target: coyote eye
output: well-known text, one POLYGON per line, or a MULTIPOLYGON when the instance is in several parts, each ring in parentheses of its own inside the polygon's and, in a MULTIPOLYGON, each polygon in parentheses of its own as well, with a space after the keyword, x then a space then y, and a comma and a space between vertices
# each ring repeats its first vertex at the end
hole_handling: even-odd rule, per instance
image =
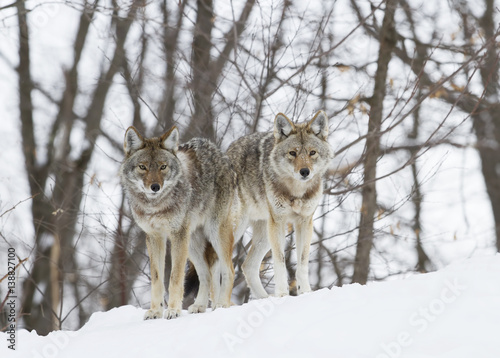
POLYGON ((296 157, 296 152, 294 151, 290 151, 289 154, 290 155, 294 157, 296 157))
POLYGON ((139 164, 139 168, 142 170, 146 170, 147 169, 146 166, 141 164, 140 166, 139 164))
POLYGON ((160 170, 165 170, 167 167, 167 165, 162 165, 160 168, 160 170))
POLYGON ((316 150, 315 152, 314 150, 310 152, 310 156, 312 156, 316 154, 316 150))

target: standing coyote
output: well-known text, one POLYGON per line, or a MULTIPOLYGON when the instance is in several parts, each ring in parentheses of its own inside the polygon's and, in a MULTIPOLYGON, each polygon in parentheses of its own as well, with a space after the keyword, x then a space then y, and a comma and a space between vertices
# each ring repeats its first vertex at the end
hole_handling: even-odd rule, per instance
POLYGON ((296 232, 297 266, 296 276, 299 294, 311 291, 308 276, 309 249, 313 231, 312 217, 323 193, 323 176, 334 153, 327 141, 328 133, 328 119, 324 111, 318 111, 310 122, 294 124, 284 115, 280 113, 275 118, 273 133, 257 133, 240 138, 231 144, 227 152, 238 177, 238 194, 241 207, 240 219, 235 232, 235 237, 239 240, 250 223, 253 231, 252 246, 242 267, 247 282, 254 296, 258 298, 263 298, 268 296, 260 280, 259 271, 261 263, 267 252, 271 249, 274 262, 275 294, 280 297, 289 294, 284 252, 287 223, 293 223, 296 232))
MULTIPOLYGON (((236 181, 228 159, 214 144, 204 139, 194 139, 179 147, 178 142, 178 130, 174 127, 160 137, 146 139, 133 127, 129 127, 125 134, 124 146, 125 158, 120 169, 121 183, 128 197, 133 216, 136 222, 147 234, 146 242, 150 260, 151 286, 151 307, 146 313, 144 319, 162 318, 165 288, 164 283, 164 273, 167 236, 171 241, 172 270, 170 278, 168 306, 164 317, 169 319, 177 317, 181 313, 184 285, 184 272, 188 254, 199 276, 200 288, 195 301, 189 308, 190 313, 202 312, 206 310, 211 283, 211 270, 204 253, 207 246, 212 246, 219 260, 219 264, 213 270, 222 276, 222 284, 219 291, 212 292, 217 297, 212 297, 216 307, 229 307, 234 277, 234 271, 232 263, 233 233, 232 210, 236 181)), ((220 277, 213 277, 218 282, 214 287, 220 286, 220 277)))

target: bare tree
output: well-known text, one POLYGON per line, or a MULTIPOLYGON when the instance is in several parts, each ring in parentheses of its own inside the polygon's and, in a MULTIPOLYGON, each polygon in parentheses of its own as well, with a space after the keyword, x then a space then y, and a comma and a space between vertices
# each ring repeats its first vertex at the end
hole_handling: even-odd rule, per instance
MULTIPOLYGON (((476 18, 472 13, 469 2, 465 1, 458 2, 452 6, 462 20, 462 24, 464 43, 463 48, 449 47, 442 46, 452 56, 457 52, 462 53, 468 58, 460 68, 461 72, 457 73, 455 77, 463 76, 466 86, 460 86, 452 83, 450 87, 441 87, 438 98, 451 105, 457 107, 470 117, 477 140, 477 147, 482 165, 482 170, 495 221, 497 250, 500 250, 500 191, 498 171, 494 168, 498 168, 499 160, 498 146, 491 144, 500 142, 498 116, 498 88, 499 54, 495 44, 500 33, 499 29, 495 27, 494 17, 496 13, 493 0, 484 0, 484 12, 482 18, 476 18), (483 92, 475 93, 468 85, 474 78, 478 68, 483 92), (474 37, 476 32, 478 28, 484 35, 484 41, 475 45, 474 37)), ((395 54, 411 68, 413 72, 419 76, 422 86, 432 87, 437 84, 427 65, 432 50, 435 46, 420 39, 415 31, 413 37, 417 54, 416 58, 409 54, 405 47, 399 47, 395 49, 395 54)), ((412 11, 405 11, 410 23, 415 23, 412 11)), ((405 4, 405 8, 410 8, 410 4, 405 4)), ((430 59, 439 64, 441 61, 430 59)), ((397 37, 404 38, 399 33, 397 37)))
POLYGON ((376 168, 380 153, 380 138, 386 89, 388 68, 394 46, 397 40, 394 21, 394 15, 397 5, 397 0, 387 0, 383 23, 379 36, 380 47, 377 63, 377 70, 375 74, 373 96, 368 100, 370 107, 368 129, 368 135, 366 139, 364 158, 364 184, 362 190, 362 202, 359 233, 352 281, 355 282, 365 284, 368 278, 370 263, 370 252, 372 247, 374 235, 374 220, 377 209, 377 199, 376 184, 377 172, 376 168))
MULTIPOLYGON (((34 33, 29 21, 32 14, 48 5, 42 4, 31 10, 29 2, 17 1, 0 8, 0 14, 17 19, 17 65, 11 65, 18 78, 19 117, 26 176, 29 186, 34 237, 24 240, 31 253, 24 266, 22 305, 24 326, 44 334, 63 325, 81 326, 96 307, 107 309, 126 304, 145 305, 149 277, 143 233, 135 226, 116 179, 125 128, 131 124, 149 135, 156 135, 176 124, 185 140, 195 136, 210 138, 223 148, 239 136, 271 128, 275 114, 282 111, 298 122, 322 108, 330 115, 330 140, 338 156, 329 168, 325 199, 317 213, 311 256, 311 282, 315 288, 378 279, 406 271, 427 271, 435 269, 434 257, 427 252, 426 200, 433 197, 426 189, 426 176, 420 156, 444 145, 459 151, 462 145, 453 133, 470 124, 475 134, 484 177, 496 224, 497 250, 500 236, 499 138, 498 61, 496 14, 493 0, 483 0, 484 8, 480 17, 467 0, 447 4, 461 22, 461 32, 453 35, 460 39, 447 42, 437 27, 424 37, 421 27, 438 26, 439 10, 432 14, 432 22, 407 0, 386 0, 379 2, 350 1, 350 8, 342 2, 271 2, 248 0, 229 4, 215 0, 189 0, 153 2, 133 1, 127 5, 85 0, 60 4, 72 10, 78 21, 69 52, 71 60, 49 84, 35 79, 44 66, 32 51, 34 33), (44 125, 49 135, 41 141, 36 129, 41 125, 40 108, 54 108, 44 125), (438 103, 449 112, 429 118, 430 105, 438 103), (84 72, 91 58, 96 82, 90 85, 84 72), (405 263, 392 247, 404 247, 413 259, 405 263), (404 182, 398 189, 398 197, 386 189, 392 179, 404 182), (381 273, 374 270, 381 262, 389 268, 381 273), (95 173, 108 169, 104 180, 95 173), (104 46, 94 46, 103 39, 104 46)), ((236 276, 234 302, 245 302, 250 298, 240 268, 249 246, 246 235, 235 247, 236 276)), ((293 282, 295 263, 292 231, 286 254, 289 275, 293 282)), ((264 259, 261 275, 266 285, 272 285, 272 260, 264 259)), ((166 261, 167 279, 170 260, 166 261)))
MULTIPOLYGON (((58 113, 52 125, 51 134, 46 148, 48 157, 43 165, 36 165, 36 147, 33 120, 33 107, 30 99, 34 88, 29 70, 30 65, 29 48, 29 31, 26 19, 27 12, 22 1, 17 3, 20 34, 20 65, 18 66, 21 116, 23 131, 23 144, 32 195, 37 195, 33 205, 33 224, 38 229, 34 249, 35 258, 31 270, 32 274, 25 280, 22 306, 26 328, 35 329, 41 334, 45 334, 55 328, 60 328, 62 319, 60 310, 65 276, 79 274, 78 265, 75 259, 73 243, 78 216, 83 194, 82 190, 87 168, 94 150, 96 140, 100 132, 100 126, 105 99, 114 77, 121 65, 124 58, 124 44, 131 25, 142 2, 138 1, 132 4, 126 18, 114 17, 113 21, 116 31, 116 47, 108 68, 102 72, 100 80, 94 91, 86 116, 80 119, 85 125, 86 147, 75 160, 66 155, 71 151, 70 134, 77 120, 73 110, 78 84, 77 70, 96 4, 86 4, 80 16, 80 24, 74 44, 74 60, 72 68, 66 75, 66 87, 58 106, 58 113), (46 192, 47 181, 51 177, 54 181, 51 192, 46 192), (35 300, 35 292, 40 292, 43 298, 40 303, 35 300), (53 237, 52 243, 43 242, 47 234, 53 237)), ((79 288, 76 283, 73 287, 77 297, 79 288)))
POLYGON ((243 32, 256 0, 246 0, 244 7, 240 15, 239 19, 235 20, 232 27, 228 30, 224 36, 224 46, 222 50, 215 59, 211 59, 210 53, 213 47, 213 41, 211 35, 213 24, 213 0, 197 0, 197 14, 192 45, 193 49, 192 54, 192 67, 193 75, 191 85, 193 95, 192 99, 194 107, 194 112, 186 132, 189 136, 206 137, 215 141, 214 117, 212 99, 214 93, 217 89, 220 77, 232 51, 237 47, 239 38, 243 32))

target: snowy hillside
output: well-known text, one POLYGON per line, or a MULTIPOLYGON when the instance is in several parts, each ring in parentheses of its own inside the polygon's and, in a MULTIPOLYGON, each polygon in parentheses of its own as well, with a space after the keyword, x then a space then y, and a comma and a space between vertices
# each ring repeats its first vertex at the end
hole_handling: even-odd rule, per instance
POLYGON ((438 272, 364 286, 348 285, 341 288, 325 289, 298 297, 273 298, 253 301, 244 305, 196 315, 189 315, 185 312, 176 320, 142 321, 144 309, 128 306, 93 314, 88 323, 77 332, 54 332, 45 338, 23 330, 16 333, 18 350, 14 353, 6 347, 6 333, 0 333, 0 357, 66 357, 71 358, 128 357, 319 357, 360 358, 364 357, 383 358, 392 357, 487 358, 500 357, 498 334, 500 330, 500 254, 493 257, 474 258, 451 266, 438 272))

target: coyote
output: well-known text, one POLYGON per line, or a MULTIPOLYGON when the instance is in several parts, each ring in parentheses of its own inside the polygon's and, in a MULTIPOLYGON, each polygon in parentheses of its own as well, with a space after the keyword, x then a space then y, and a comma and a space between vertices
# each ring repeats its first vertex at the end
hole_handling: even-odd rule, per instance
POLYGON ((147 248, 150 260, 151 288, 151 307, 145 314, 144 319, 162 318, 165 288, 164 283, 164 272, 167 236, 171 241, 172 272, 170 277, 168 306, 164 316, 169 319, 179 316, 181 312, 184 286, 184 272, 188 255, 198 274, 201 286, 195 301, 187 310, 191 313, 205 312, 208 303, 209 291, 211 290, 215 307, 229 307, 234 277, 234 269, 232 263, 233 233, 233 204, 236 182, 235 175, 231 168, 229 160, 214 144, 204 139, 193 139, 181 146, 178 145, 179 131, 174 127, 160 137, 146 139, 133 127, 129 127, 125 134, 124 146, 125 158, 120 169, 121 182, 128 199, 135 222, 145 231, 147 248), (204 254, 206 247, 212 245, 220 264, 210 267, 204 254), (218 285, 212 285, 212 279, 216 280, 218 285), (214 274, 222 275, 217 277, 210 277, 214 274))
POLYGON ((275 296, 287 296, 289 292, 284 252, 286 229, 288 223, 293 224, 296 232, 297 266, 296 276, 297 280, 297 289, 299 294, 311 291, 308 276, 309 249, 313 231, 312 217, 323 193, 323 177, 333 156, 333 152, 327 140, 328 134, 328 119, 324 111, 319 111, 309 122, 294 124, 282 112, 275 117, 274 131, 267 133, 257 133, 240 138, 231 144, 227 152, 238 178, 238 193, 240 205, 240 216, 235 232, 236 239, 240 239, 249 224, 253 229, 252 245, 242 267, 245 277, 253 295, 257 298, 263 298, 268 296, 260 280, 259 269, 264 256, 271 249, 274 262, 275 296))

